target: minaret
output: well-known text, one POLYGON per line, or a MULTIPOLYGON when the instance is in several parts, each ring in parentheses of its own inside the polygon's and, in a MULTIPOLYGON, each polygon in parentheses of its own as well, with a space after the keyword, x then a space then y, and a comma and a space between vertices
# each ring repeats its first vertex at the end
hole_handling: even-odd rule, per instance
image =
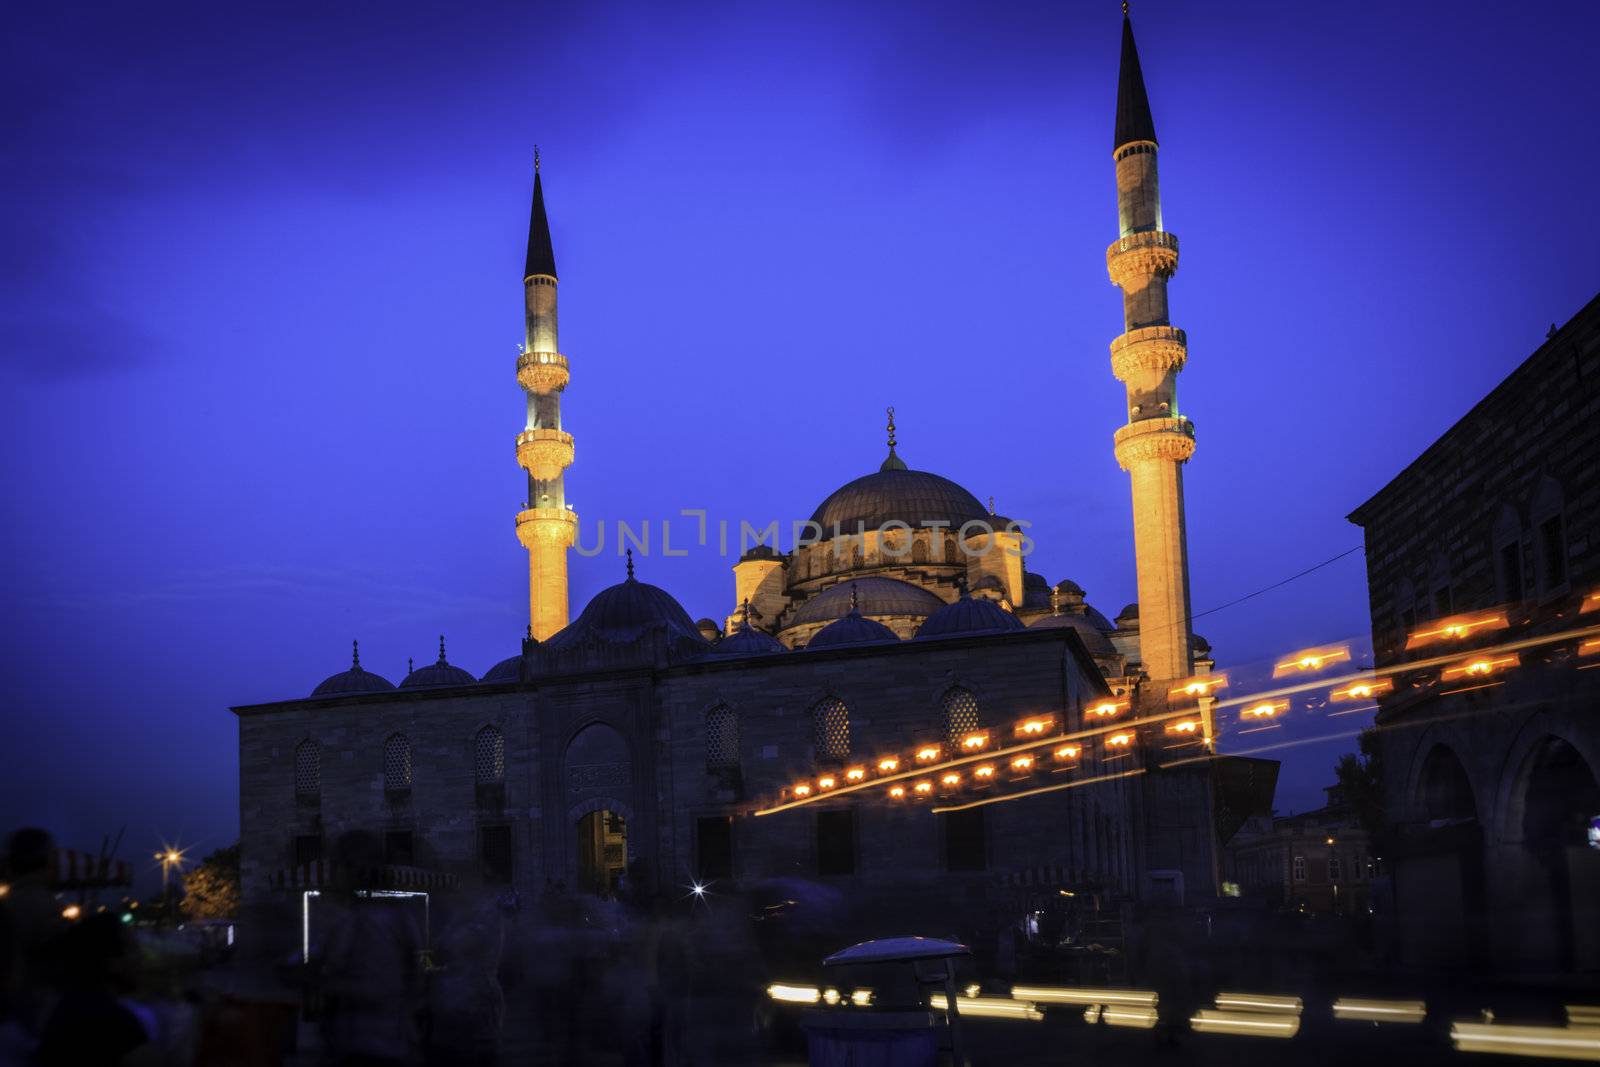
POLYGON ((1186 334, 1168 323, 1167 283, 1178 263, 1178 239, 1163 229, 1157 172, 1158 143, 1125 1, 1114 144, 1120 236, 1106 251, 1110 280, 1123 290, 1125 332, 1110 344, 1113 375, 1126 385, 1128 422, 1114 434, 1116 460, 1130 475, 1134 522, 1142 667, 1153 680, 1166 681, 1191 674, 1189 589, 1182 470, 1195 448, 1193 424, 1179 413, 1175 381, 1186 360, 1186 334))
POLYGON ((565 503, 563 471, 574 461, 573 437, 562 429, 560 397, 569 379, 567 360, 558 348, 557 277, 536 150, 534 187, 524 276, 526 337, 517 359, 517 379, 527 395, 526 427, 516 438, 517 461, 528 475, 527 502, 516 518, 517 537, 529 553, 530 613, 531 636, 542 641, 566 626, 568 621, 567 551, 575 539, 576 515, 565 503))

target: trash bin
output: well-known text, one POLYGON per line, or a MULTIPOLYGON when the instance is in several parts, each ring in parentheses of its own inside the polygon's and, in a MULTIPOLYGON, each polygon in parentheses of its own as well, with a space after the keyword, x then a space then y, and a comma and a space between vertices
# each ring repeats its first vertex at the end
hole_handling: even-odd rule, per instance
POLYGON ((884 995, 876 997, 873 1005, 810 1010, 800 1020, 807 1037, 810 1067, 936 1067, 947 1027, 954 1065, 964 1067, 954 983, 953 958, 970 955, 969 948, 956 942, 918 937, 902 937, 863 942, 825 958, 824 967, 847 967, 866 978, 866 985, 884 995), (923 987, 933 981, 943 985, 949 1009, 944 1018, 927 1007, 923 987))

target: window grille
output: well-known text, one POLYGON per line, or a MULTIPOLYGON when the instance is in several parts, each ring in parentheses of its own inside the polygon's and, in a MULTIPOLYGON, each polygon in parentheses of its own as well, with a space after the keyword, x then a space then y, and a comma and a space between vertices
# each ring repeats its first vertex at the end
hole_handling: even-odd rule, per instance
POLYGON ((305 739, 295 749, 294 778, 296 796, 309 797, 320 794, 320 745, 315 740, 305 739))
POLYGON ((850 756, 849 717, 847 705, 838 697, 829 697, 820 702, 814 709, 814 748, 817 759, 834 760, 846 759, 850 756))
POLYGON ((1306 880, 1306 862, 1303 856, 1297 855, 1293 857, 1292 874, 1293 880, 1297 882, 1302 882, 1306 880))
POLYGON ((385 788, 391 791, 406 790, 412 786, 412 747, 407 737, 402 734, 393 734, 386 740, 383 755, 385 788))
POLYGON ((495 725, 486 725, 476 734, 474 750, 474 763, 475 781, 479 784, 489 784, 503 782, 505 775, 505 744, 502 732, 495 725))
POLYGON ((976 698, 969 690, 958 687, 947 691, 942 702, 942 724, 945 740, 951 752, 960 752, 962 738, 981 729, 982 723, 976 698))
POLYGON ((708 711, 706 719, 706 759, 708 770, 733 769, 739 767, 739 727, 736 713, 726 705, 720 705, 708 711))

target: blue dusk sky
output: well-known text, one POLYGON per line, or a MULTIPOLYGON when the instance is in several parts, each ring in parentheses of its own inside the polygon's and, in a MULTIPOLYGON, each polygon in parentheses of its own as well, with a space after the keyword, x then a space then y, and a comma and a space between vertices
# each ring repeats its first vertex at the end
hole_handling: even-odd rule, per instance
MULTIPOLYGON (((789 523, 884 458, 883 407, 897 407, 901 456, 1033 523, 1033 571, 1078 582, 1109 616, 1134 597, 1129 486, 1109 447, 1125 412, 1106 346, 1122 327, 1103 252, 1117 234, 1111 147, 1120 21, 1115 1, 1023 4, 26 5, 12 9, 4 45, 4 281, 0 296, 6 652, 0 815, 50 826, 68 845, 91 848, 126 824, 126 856, 176 837, 205 851, 237 836, 236 723, 229 706, 305 695, 362 641, 363 664, 395 681, 447 636, 450 660, 478 674, 516 650, 527 619, 527 563, 512 526, 525 486, 512 452, 524 405, 514 375, 533 146, 539 144, 560 272, 562 346, 574 369, 563 410, 578 451, 568 493, 584 524, 660 522, 701 507, 715 520, 789 523)), ((1205 612, 1361 543, 1346 517, 1596 293, 1595 4, 1136 2, 1133 13, 1159 137, 1165 223, 1183 242, 1171 313, 1191 341, 1179 395, 1200 442, 1186 475, 1194 608, 1205 612)), ((1242 685, 1292 647, 1363 638, 1368 623, 1360 553, 1195 624, 1242 685)), ((1285 729, 1284 768, 1279 809, 1312 807, 1359 719, 1306 716, 1285 729)), ((670 589, 696 618, 732 611, 732 559, 693 545, 686 557, 640 559, 639 577, 670 589)), ((624 569, 609 551, 571 562, 574 612, 624 569)))

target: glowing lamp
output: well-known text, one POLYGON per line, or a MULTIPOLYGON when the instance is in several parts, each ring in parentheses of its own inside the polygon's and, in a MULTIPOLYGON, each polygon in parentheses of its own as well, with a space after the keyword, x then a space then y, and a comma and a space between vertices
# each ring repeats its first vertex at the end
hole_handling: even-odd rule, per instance
POLYGON ((1126 705, 1112 701, 1106 701, 1094 705, 1085 710, 1088 714, 1103 718, 1117 714, 1126 705))
POLYGON ((943 785, 947 787, 952 787, 958 785, 961 779, 959 774, 953 772, 943 775, 940 780, 943 785))
POLYGON ((796 797, 808 797, 813 791, 811 786, 804 784, 794 786, 793 792, 796 797))
POLYGON ((898 767, 899 763, 897 758, 890 757, 880 760, 877 766, 880 773, 893 773, 898 767))
POLYGON ((855 782, 863 780, 866 773, 865 768, 854 768, 848 769, 845 774, 847 781, 855 782))
POLYGON ((1200 728, 1201 724, 1198 720, 1186 719, 1172 723, 1168 728, 1171 732, 1190 734, 1197 732, 1200 728))
POLYGON ((850 1000, 853 1005, 859 1007, 867 1007, 871 1005, 875 996, 871 989, 856 989, 851 992, 850 996, 850 1000))
POLYGON ((992 778, 995 772, 995 768, 991 765, 985 765, 977 767, 973 772, 975 777, 985 779, 992 778))
POLYGON ((1212 690, 1227 686, 1228 682, 1226 675, 1222 674, 1196 676, 1179 683, 1176 687, 1169 690, 1169 696, 1204 697, 1210 695, 1212 690))
POLYGON ((1075 745, 1065 745, 1056 749, 1054 754, 1057 759, 1065 760, 1069 760, 1077 758, 1080 751, 1079 746, 1075 745))
POLYGON ((1512 654, 1495 657, 1487 656, 1475 657, 1453 667, 1445 669, 1441 674, 1444 679, 1458 678, 1475 679, 1486 678, 1501 670, 1518 665, 1520 661, 1517 655, 1512 654))
POLYGON ((904 786, 900 785, 894 785, 888 790, 888 794, 891 798, 898 799, 905 797, 906 790, 904 786))
POLYGON ((69 904, 61 913, 63 919, 70 921, 75 921, 81 917, 82 911, 79 905, 75 904, 69 904))
POLYGON ((1025 771, 1031 768, 1034 762, 1034 757, 1027 755, 1022 755, 1015 758, 1011 761, 1012 770, 1025 771))
POLYGON ((766 990, 771 999, 782 1002, 791 1003, 814 1004, 821 998, 821 992, 817 988, 784 984, 772 984, 766 990))
POLYGON ((933 789, 932 783, 927 781, 923 781, 915 784, 912 790, 917 794, 922 795, 926 795, 931 793, 933 789))
POLYGON ((1040 735, 1044 733, 1050 725, 1047 720, 1029 720, 1022 725, 1021 732, 1026 735, 1040 735))
POLYGON ((1107 738, 1107 745, 1114 747, 1126 747, 1132 744, 1133 736, 1131 733, 1118 733, 1107 738))
POLYGON ((1242 716, 1260 719, 1273 717, 1281 710, 1286 710, 1288 706, 1287 702, 1278 702, 1266 701, 1244 708, 1241 712, 1242 716))
POLYGON ((0 899, 4 899, 9 895, 10 889, 10 884, 0 883, 0 899))
POLYGON ((974 733, 966 736, 961 740, 962 747, 968 750, 975 750, 980 749, 987 745, 988 741, 988 735, 984 733, 974 733))
POLYGON ((916 760, 924 762, 937 760, 941 752, 937 746, 927 746, 918 750, 916 754, 916 760))
POLYGON ((1348 686, 1332 690, 1329 697, 1335 702, 1364 701, 1373 699, 1392 690, 1393 686, 1391 680, 1376 678, 1352 683, 1348 686))
POLYGON ((1413 649, 1430 644, 1447 641, 1458 641, 1473 635, 1477 631, 1506 629, 1509 624, 1504 612, 1467 616, 1456 616, 1440 621, 1431 628, 1414 631, 1407 637, 1406 648, 1413 649))
POLYGON ((833 788, 836 784, 836 779, 831 776, 824 776, 818 779, 818 787, 825 790, 833 788))
POLYGON ((840 1003, 841 997, 839 991, 835 988, 831 987, 823 991, 822 998, 825 1003, 831 1006, 834 1006, 840 1003))
POLYGON ((1351 658, 1349 648, 1343 645, 1306 649, 1294 653, 1284 660, 1276 663, 1274 669, 1274 677, 1295 673, 1307 673, 1319 670, 1333 663, 1351 658))

